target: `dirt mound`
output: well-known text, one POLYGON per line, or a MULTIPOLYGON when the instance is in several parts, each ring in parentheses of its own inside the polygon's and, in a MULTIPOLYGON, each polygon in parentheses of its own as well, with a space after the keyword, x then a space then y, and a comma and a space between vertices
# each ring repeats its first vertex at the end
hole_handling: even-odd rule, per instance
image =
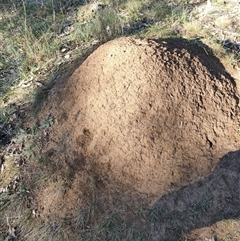
MULTIPOLYGON (((47 157, 55 167, 53 173, 53 178, 55 182, 68 177, 70 188, 65 194, 66 204, 61 204, 63 217, 70 210, 75 208, 83 203, 90 191, 93 181, 100 200, 102 196, 110 196, 111 192, 119 192, 118 198, 124 198, 132 193, 140 195, 148 204, 152 204, 163 195, 202 178, 212 172, 222 156, 230 151, 238 150, 240 146, 238 130, 239 126, 239 99, 234 81, 215 60, 206 54, 205 50, 182 40, 175 40, 149 41, 130 38, 121 38, 102 45, 86 59, 68 80, 55 87, 49 96, 49 101, 41 118, 45 118, 48 113, 54 117, 55 123, 49 130, 49 138, 43 149, 47 157), (93 178, 91 182, 89 176, 93 178)), ((62 198, 57 201, 53 190, 46 185, 40 193, 38 201, 42 207, 42 215, 50 215, 57 212, 59 207, 55 202, 61 202, 62 198), (52 192, 51 204, 46 204, 46 194, 52 192)), ((110 209, 114 207, 113 200, 110 209)))

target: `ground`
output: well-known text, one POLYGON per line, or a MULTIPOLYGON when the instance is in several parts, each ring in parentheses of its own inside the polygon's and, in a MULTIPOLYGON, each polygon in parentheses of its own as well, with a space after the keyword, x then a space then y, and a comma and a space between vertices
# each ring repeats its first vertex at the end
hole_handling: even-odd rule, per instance
POLYGON ((74 72, 70 77, 62 79, 49 92, 45 107, 37 115, 37 123, 43 123, 47 116, 54 118, 54 123, 42 136, 42 146, 39 152, 46 164, 36 169, 35 161, 26 167, 31 179, 39 179, 33 182, 37 191, 34 196, 35 208, 38 218, 59 225, 60 220, 69 219, 68 237, 83 237, 79 240, 138 240, 133 232, 139 232, 142 240, 178 240, 185 235, 186 240, 197 233, 185 234, 194 229, 211 225, 220 220, 238 217, 240 211, 238 205, 240 197, 238 188, 239 180, 238 171, 240 167, 239 140, 239 96, 234 79, 226 72, 218 60, 206 54, 205 50, 185 40, 142 40, 134 38, 121 38, 102 45, 87 58, 74 72), (79 210, 85 210, 79 228, 74 231, 73 218, 79 210), (108 223, 99 232, 99 226, 107 217, 108 223), (45 173, 49 178, 39 178, 40 173, 45 173), (126 233, 128 229, 129 224, 133 234, 126 233), (137 212, 128 211, 129 207, 137 212))
POLYGON ((149 1, 145 0, 121 1, 104 1, 105 7, 92 11, 92 1, 54 2, 25 6, 24 2, 18 4, 19 13, 14 5, 12 12, 0 11, 1 28, 9 31, 9 35, 0 34, 2 49, 0 63, 0 149, 0 240, 19 240, 23 241, 42 240, 78 240, 91 241, 104 240, 217 241, 240 240, 239 201, 240 141, 239 92, 239 9, 237 1, 212 1, 212 7, 204 1, 149 1), (10 64, 10 56, 14 56, 14 65, 10 64), (24 56, 27 60, 21 65, 20 60, 24 56), (21 33, 21 16, 24 24, 21 33), (63 7, 59 16, 58 6, 63 7), (15 55, 9 55, 13 51, 15 55))

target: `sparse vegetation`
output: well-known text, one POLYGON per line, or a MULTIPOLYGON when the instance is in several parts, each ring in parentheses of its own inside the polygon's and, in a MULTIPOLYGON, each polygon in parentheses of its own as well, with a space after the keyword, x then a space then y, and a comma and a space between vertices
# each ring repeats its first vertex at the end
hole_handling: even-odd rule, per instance
MULTIPOLYGON (((0 1, 0 173, 0 240, 17 240, 17 235, 21 236, 21 240, 68 240, 65 233, 69 222, 77 229, 72 231, 79 240, 121 240, 122 234, 129 240, 152 240, 150 236, 138 227, 143 226, 147 229, 154 226, 163 210, 159 208, 150 209, 146 206, 126 208, 122 208, 122 213, 110 209, 108 215, 103 207, 97 210, 97 203, 79 204, 75 217, 67 217, 62 219, 62 223, 54 223, 42 222, 38 220, 37 210, 31 209, 35 204, 33 198, 37 191, 32 188, 37 187, 54 178, 53 171, 55 167, 50 161, 47 154, 41 152, 42 145, 41 140, 48 137, 47 129, 54 125, 54 116, 47 116, 37 127, 33 123, 34 114, 42 107, 51 86, 66 71, 61 67, 75 61, 101 44, 111 39, 121 36, 137 35, 143 38, 177 38, 182 37, 203 47, 209 46, 213 54, 222 60, 229 72, 238 68, 240 60, 240 26, 239 19, 240 11, 232 9, 221 1, 212 1, 213 9, 197 8, 191 1, 123 0, 105 0, 98 4, 90 1, 75 0, 71 1, 56 0, 44 1, 11 1, 0 1), (34 158, 36 165, 36 172, 27 173, 23 166, 34 158), (128 220, 139 220, 139 224, 129 224, 128 220), (229 31, 227 26, 232 26, 229 31)), ((200 212, 207 212, 211 207, 211 200, 203 200, 198 203, 192 213, 186 214, 194 219, 199 218, 200 212)), ((55 187, 56 195, 63 197, 65 192, 69 191, 69 184, 74 173, 70 172, 69 177, 64 177, 61 186, 55 187)), ((240 239, 240 233, 234 230, 234 238, 230 239, 218 233, 222 240, 235 240, 240 239)), ((168 221, 177 226, 176 217, 172 216, 168 221)), ((239 221, 232 221, 232 226, 239 228, 239 221)))

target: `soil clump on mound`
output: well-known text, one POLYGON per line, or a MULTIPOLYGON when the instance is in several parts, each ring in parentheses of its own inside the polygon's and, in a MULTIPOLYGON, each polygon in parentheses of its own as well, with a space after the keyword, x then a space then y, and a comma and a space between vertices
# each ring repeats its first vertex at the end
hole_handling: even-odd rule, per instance
MULTIPOLYGON (((135 207, 145 205, 154 211, 164 203, 164 212, 157 212, 157 217, 163 215, 161 229, 148 226, 142 219, 128 218, 132 223, 136 221, 149 236, 151 240, 177 240, 182 233, 218 220, 216 216, 225 199, 220 202, 220 187, 214 188, 218 181, 216 176, 205 178, 213 171, 223 156, 232 151, 236 151, 240 148, 239 123, 239 98, 234 81, 214 59, 207 55, 204 50, 183 40, 142 40, 131 38, 122 38, 108 42, 95 51, 78 67, 70 78, 61 82, 49 93, 47 105, 39 117, 40 121, 50 114, 56 123, 49 128, 48 141, 43 144, 43 152, 51 165, 51 180, 39 188, 38 203, 41 208, 40 216, 45 217, 70 217, 79 208, 90 202, 98 203, 98 217, 86 224, 92 227, 107 211, 119 214, 117 219, 124 223, 127 208, 121 209, 124 203, 134 203, 135 207), (185 222, 180 214, 186 211, 191 201, 206 196, 206 189, 212 194, 217 188, 219 192, 209 196, 212 201, 211 209, 213 213, 207 216, 203 214, 197 224, 196 218, 191 223, 185 222), (68 186, 64 192, 64 199, 56 196, 56 190, 59 183, 68 186), (171 221, 176 211, 185 227, 171 221), (183 190, 184 195, 171 192, 181 190, 183 186, 188 186, 190 197, 183 190), (200 180, 209 180, 197 185, 200 180)), ((108 232, 101 240, 113 240, 108 232)), ((128 240, 127 234, 122 231, 122 240, 128 240)), ((237 151, 234 157, 235 162, 239 159, 240 155, 237 151)), ((155 223, 160 222, 156 216, 155 223)), ((219 215, 219 219, 226 216, 219 215)), ((189 220, 189 214, 185 217, 189 220)))

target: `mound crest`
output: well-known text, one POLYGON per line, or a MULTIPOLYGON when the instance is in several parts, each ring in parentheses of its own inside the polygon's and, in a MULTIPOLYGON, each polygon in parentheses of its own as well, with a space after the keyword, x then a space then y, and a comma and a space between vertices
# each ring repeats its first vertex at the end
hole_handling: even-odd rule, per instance
POLYGON ((234 82, 228 74, 206 54, 205 50, 182 40, 149 41, 130 38, 122 38, 108 42, 101 46, 88 57, 66 82, 56 87, 50 96, 46 109, 47 113, 53 115, 56 123, 51 127, 48 144, 45 148, 48 157, 62 166, 65 161, 74 168, 74 177, 79 176, 85 170, 91 171, 95 176, 98 183, 105 187, 115 188, 119 185, 125 189, 160 197, 171 189, 176 189, 210 173, 224 154, 239 148, 238 120, 239 100, 234 82))

